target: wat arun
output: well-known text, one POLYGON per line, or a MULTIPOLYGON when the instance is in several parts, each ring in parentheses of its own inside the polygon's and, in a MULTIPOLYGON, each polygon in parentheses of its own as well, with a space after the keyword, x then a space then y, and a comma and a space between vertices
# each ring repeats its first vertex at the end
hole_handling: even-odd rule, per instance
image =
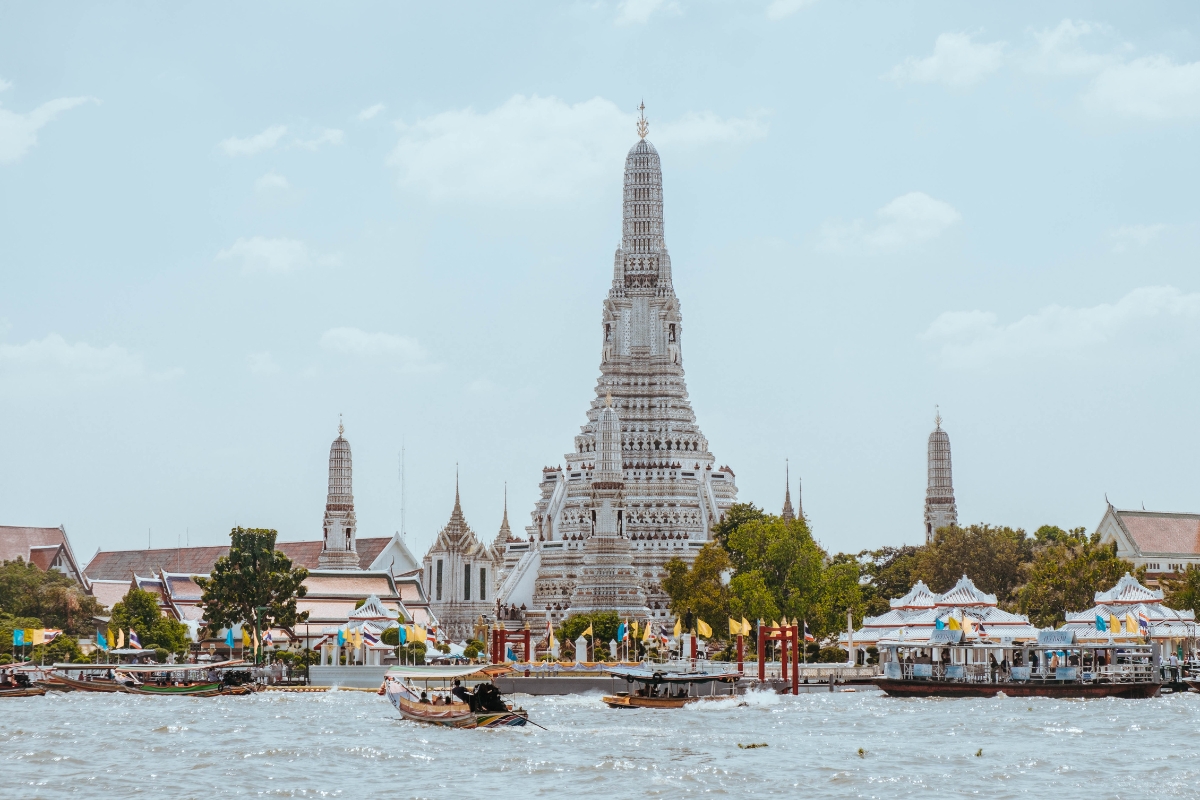
POLYGON ((600 373, 584 424, 562 466, 543 468, 538 501, 525 537, 495 543, 500 564, 498 604, 524 608, 531 627, 548 617, 555 625, 571 613, 595 610, 616 610, 623 616, 670 620, 669 599, 660 586, 665 564, 675 557, 690 562, 711 536, 712 527, 736 501, 736 479, 730 468, 717 466, 690 404, 684 376, 682 314, 673 284, 671 260, 664 241, 662 172, 658 152, 646 138, 649 129, 642 106, 637 140, 625 159, 622 238, 614 258, 612 286, 604 300, 599 329, 600 373))

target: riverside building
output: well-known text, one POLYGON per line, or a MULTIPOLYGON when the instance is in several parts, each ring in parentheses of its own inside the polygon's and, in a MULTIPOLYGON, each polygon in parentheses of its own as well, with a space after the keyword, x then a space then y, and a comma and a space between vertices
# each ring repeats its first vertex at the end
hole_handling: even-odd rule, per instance
POLYGON ((626 155, 624 177, 622 239, 614 255, 612 285, 604 301, 599 325, 600 373, 584 424, 562 466, 544 468, 527 540, 498 542, 501 570, 498 598, 503 605, 528 608, 526 619, 535 630, 545 618, 556 624, 573 611, 617 608, 629 615, 669 620, 668 599, 660 584, 665 563, 677 557, 690 562, 710 536, 711 528, 737 499, 735 475, 728 467, 718 466, 692 410, 684 377, 683 320, 664 237, 662 171, 658 152, 646 138, 648 128, 643 109, 638 125, 639 139, 626 155))

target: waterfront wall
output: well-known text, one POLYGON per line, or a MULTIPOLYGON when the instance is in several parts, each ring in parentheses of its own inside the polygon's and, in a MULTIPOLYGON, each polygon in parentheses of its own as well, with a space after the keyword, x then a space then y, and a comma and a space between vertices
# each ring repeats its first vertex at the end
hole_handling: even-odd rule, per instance
POLYGON ((322 666, 314 665, 309 667, 309 684, 315 686, 379 689, 389 666, 364 665, 338 666, 329 665, 322 666))

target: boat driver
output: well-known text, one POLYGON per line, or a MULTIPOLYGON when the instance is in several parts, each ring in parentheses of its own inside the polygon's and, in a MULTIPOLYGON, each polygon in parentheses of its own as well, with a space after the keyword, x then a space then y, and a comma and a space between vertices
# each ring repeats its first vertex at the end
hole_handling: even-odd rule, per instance
POLYGON ((455 679, 453 685, 452 694, 463 703, 470 704, 471 700, 471 693, 466 688, 462 687, 459 679, 455 679))

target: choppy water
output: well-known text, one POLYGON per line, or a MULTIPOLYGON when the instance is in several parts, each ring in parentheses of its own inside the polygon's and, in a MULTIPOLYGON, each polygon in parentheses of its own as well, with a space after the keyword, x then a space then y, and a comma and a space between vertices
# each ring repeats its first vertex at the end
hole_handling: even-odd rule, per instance
POLYGON ((891 699, 874 692, 751 697, 745 708, 727 700, 674 711, 608 710, 597 695, 519 699, 548 731, 533 728, 480 731, 444 730, 401 721, 384 698, 358 691, 323 694, 268 693, 242 698, 165 698, 73 693, 0 700, 0 797, 204 797, 251 794, 279 797, 675 797, 688 795, 838 797, 951 796, 1089 798, 1196 797, 1200 783, 1200 695, 1170 696, 1151 700, 891 699), (737 744, 766 743, 769 747, 741 750, 737 744))

